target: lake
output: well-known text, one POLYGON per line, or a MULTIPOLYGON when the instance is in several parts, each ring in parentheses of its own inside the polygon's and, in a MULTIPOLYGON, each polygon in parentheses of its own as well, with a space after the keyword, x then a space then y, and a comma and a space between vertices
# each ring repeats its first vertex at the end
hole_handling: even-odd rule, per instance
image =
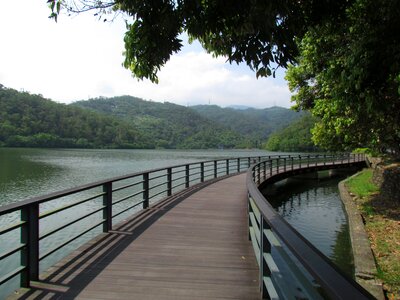
POLYGON ((36 149, 14 148, 0 148, 0 206, 40 195, 44 195, 56 191, 122 175, 158 168, 198 161, 224 158, 271 155, 275 155, 280 153, 257 150, 109 150, 87 149, 36 149))

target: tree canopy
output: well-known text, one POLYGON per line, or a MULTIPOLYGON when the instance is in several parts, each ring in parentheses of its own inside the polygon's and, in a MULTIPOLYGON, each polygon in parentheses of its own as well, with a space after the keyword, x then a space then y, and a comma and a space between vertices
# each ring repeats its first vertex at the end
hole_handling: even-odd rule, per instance
POLYGON ((282 129, 277 131, 270 135, 265 146, 266 149, 271 151, 310 152, 319 150, 315 146, 312 141, 311 133, 311 129, 315 124, 318 120, 314 117, 313 118, 310 114, 306 114, 300 119, 293 122, 289 125, 282 129))
POLYGON ((246 0, 236 1, 210 0, 206 1, 194 0, 155 0, 151 1, 135 0, 107 0, 103 1, 91 0, 48 0, 52 11, 51 17, 56 18, 62 9, 70 13, 78 13, 86 11, 92 11, 101 18, 108 19, 110 14, 120 12, 125 16, 127 23, 127 31, 124 38, 125 46, 125 57, 124 66, 132 71, 135 76, 141 79, 147 78, 154 82, 158 81, 157 72, 169 59, 172 54, 181 50, 182 46, 180 34, 185 31, 192 40, 197 39, 207 51, 217 56, 221 55, 226 56, 229 62, 244 62, 252 69, 256 71, 257 76, 270 76, 277 67, 285 67, 290 63, 294 62, 298 52, 294 37, 301 37, 310 25, 320 23, 323 19, 341 14, 345 8, 346 0, 267 1, 263 0, 246 0))
POLYGON ((389 149, 398 154, 400 153, 400 21, 400 4, 394 0, 373 1, 369 0, 359 0, 353 2, 339 21, 328 21, 309 30, 299 44, 300 53, 297 65, 289 67, 286 78, 292 91, 296 93, 293 97, 298 108, 311 110, 314 115, 321 118, 313 130, 313 141, 320 146, 333 150, 349 150, 358 147, 368 147, 380 150, 389 149))
POLYGON ((313 130, 313 139, 319 146, 333 150, 344 150, 357 147, 387 148, 400 154, 400 17, 400 6, 397 0, 321 0, 287 1, 244 0, 238 1, 206 0, 154 0, 150 1, 134 0, 48 0, 54 19, 63 10, 73 14, 91 10, 105 20, 111 13, 121 13, 126 17, 127 30, 125 37, 125 57, 124 66, 132 71, 133 75, 140 79, 147 78, 154 82, 158 82, 157 73, 173 54, 182 48, 181 33, 186 32, 191 40, 197 39, 207 51, 216 56, 225 56, 229 62, 245 62, 259 76, 271 76, 278 67, 290 67, 287 75, 297 108, 311 110, 320 120, 313 130))

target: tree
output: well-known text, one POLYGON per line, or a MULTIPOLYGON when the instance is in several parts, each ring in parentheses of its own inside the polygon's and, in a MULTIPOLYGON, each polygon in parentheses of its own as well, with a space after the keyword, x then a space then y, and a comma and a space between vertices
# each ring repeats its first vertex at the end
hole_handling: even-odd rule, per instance
POLYGON ((202 1, 198 0, 156 0, 152 1, 134 0, 107 0, 103 1, 91 0, 49 0, 52 11, 51 17, 56 18, 62 9, 70 13, 78 13, 88 11, 95 11, 95 15, 99 15, 106 20, 112 12, 122 12, 127 21, 127 31, 124 38, 125 46, 125 57, 124 66, 132 71, 135 76, 141 79, 147 78, 154 82, 158 81, 157 72, 169 59, 172 54, 179 51, 183 45, 179 37, 182 32, 186 32, 192 40, 197 39, 206 50, 217 56, 222 55, 227 57, 229 62, 244 62, 252 69, 256 71, 257 76, 270 76, 277 67, 286 67, 289 63, 294 62, 298 52, 294 37, 301 37, 310 25, 320 23, 323 19, 342 14, 346 6, 347 0, 293 1, 288 0, 278 1, 252 0, 231 1, 215 0, 202 1))
POLYGON ((285 67, 292 64, 288 74, 291 89, 297 93, 294 97, 298 108, 309 109, 322 119, 313 130, 314 141, 325 148, 340 150, 366 145, 376 148, 389 148, 395 152, 400 153, 399 121, 400 51, 400 6, 397 0, 328 0, 276 1, 254 0, 231 1, 213 0, 155 0, 151 1, 133 0, 49 0, 52 11, 52 17, 56 18, 61 10, 76 13, 93 10, 103 18, 107 18, 110 13, 122 12, 127 18, 127 31, 125 35, 125 66, 139 79, 148 78, 154 82, 158 81, 157 72, 168 60, 173 53, 181 50, 182 42, 179 38, 180 33, 186 32, 191 40, 197 39, 207 51, 217 56, 224 55, 230 63, 244 62, 260 76, 270 76, 279 67, 285 67))
POLYGON ((288 151, 307 152, 316 151, 317 149, 313 143, 311 139, 311 133, 310 131, 317 121, 317 119, 309 114, 305 114, 302 118, 295 121, 286 127, 273 133, 268 139, 265 148, 271 151, 288 151))
POLYGON ((388 149, 400 154, 400 36, 400 6, 396 0, 373 1, 369 0, 357 0, 349 7, 339 22, 328 21, 309 30, 299 43, 300 54, 297 65, 289 67, 286 78, 292 91, 296 93, 293 98, 298 108, 311 110, 314 115, 321 118, 313 130, 313 141, 321 147, 333 150, 348 150, 357 147, 370 147, 376 149, 388 149))

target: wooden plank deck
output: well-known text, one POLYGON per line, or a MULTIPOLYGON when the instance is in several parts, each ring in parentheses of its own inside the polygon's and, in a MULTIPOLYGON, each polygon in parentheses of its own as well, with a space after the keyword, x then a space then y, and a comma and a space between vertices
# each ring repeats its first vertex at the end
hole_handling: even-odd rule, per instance
POLYGON ((84 246, 50 269, 39 282, 34 284, 35 288, 23 294, 14 296, 26 299, 189 299, 260 299, 258 284, 258 269, 251 244, 248 240, 247 227, 247 193, 244 173, 217 182, 200 189, 186 197, 176 197, 145 211, 133 221, 128 221, 115 231, 100 236, 84 246))

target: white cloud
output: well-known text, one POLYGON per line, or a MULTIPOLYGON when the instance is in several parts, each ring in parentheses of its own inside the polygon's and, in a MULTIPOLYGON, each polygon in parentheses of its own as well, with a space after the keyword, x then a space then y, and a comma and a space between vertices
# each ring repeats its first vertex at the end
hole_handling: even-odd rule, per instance
POLYGON ((270 78, 261 78, 257 80, 252 72, 238 67, 227 65, 224 58, 214 58, 210 55, 204 52, 187 52, 174 56, 171 59, 161 71, 159 75, 160 82, 157 86, 146 81, 138 83, 127 82, 122 84, 124 90, 123 94, 130 94, 157 101, 169 101, 184 105, 206 104, 210 103, 222 106, 237 105, 245 105, 262 108, 276 105, 290 107, 290 93, 287 87, 286 83, 270 78))
POLYGON ((242 104, 257 107, 268 107, 274 105, 290 107, 290 92, 282 78, 275 80, 271 78, 256 79, 254 73, 241 66, 231 66, 222 58, 214 58, 200 49, 197 44, 188 46, 182 53, 173 56, 159 74, 160 83, 156 85, 146 81, 138 81, 131 76, 129 71, 122 68, 123 36, 126 27, 121 19, 111 23, 101 23, 89 14, 72 17, 62 16, 57 23, 47 18, 49 10, 42 0, 1 0, 0 5, 0 36, 3 44, 0 50, 0 83, 13 88, 27 90, 61 102, 67 102, 99 96, 130 95, 158 101, 169 101, 184 105, 203 104, 211 103, 223 106, 242 104))

